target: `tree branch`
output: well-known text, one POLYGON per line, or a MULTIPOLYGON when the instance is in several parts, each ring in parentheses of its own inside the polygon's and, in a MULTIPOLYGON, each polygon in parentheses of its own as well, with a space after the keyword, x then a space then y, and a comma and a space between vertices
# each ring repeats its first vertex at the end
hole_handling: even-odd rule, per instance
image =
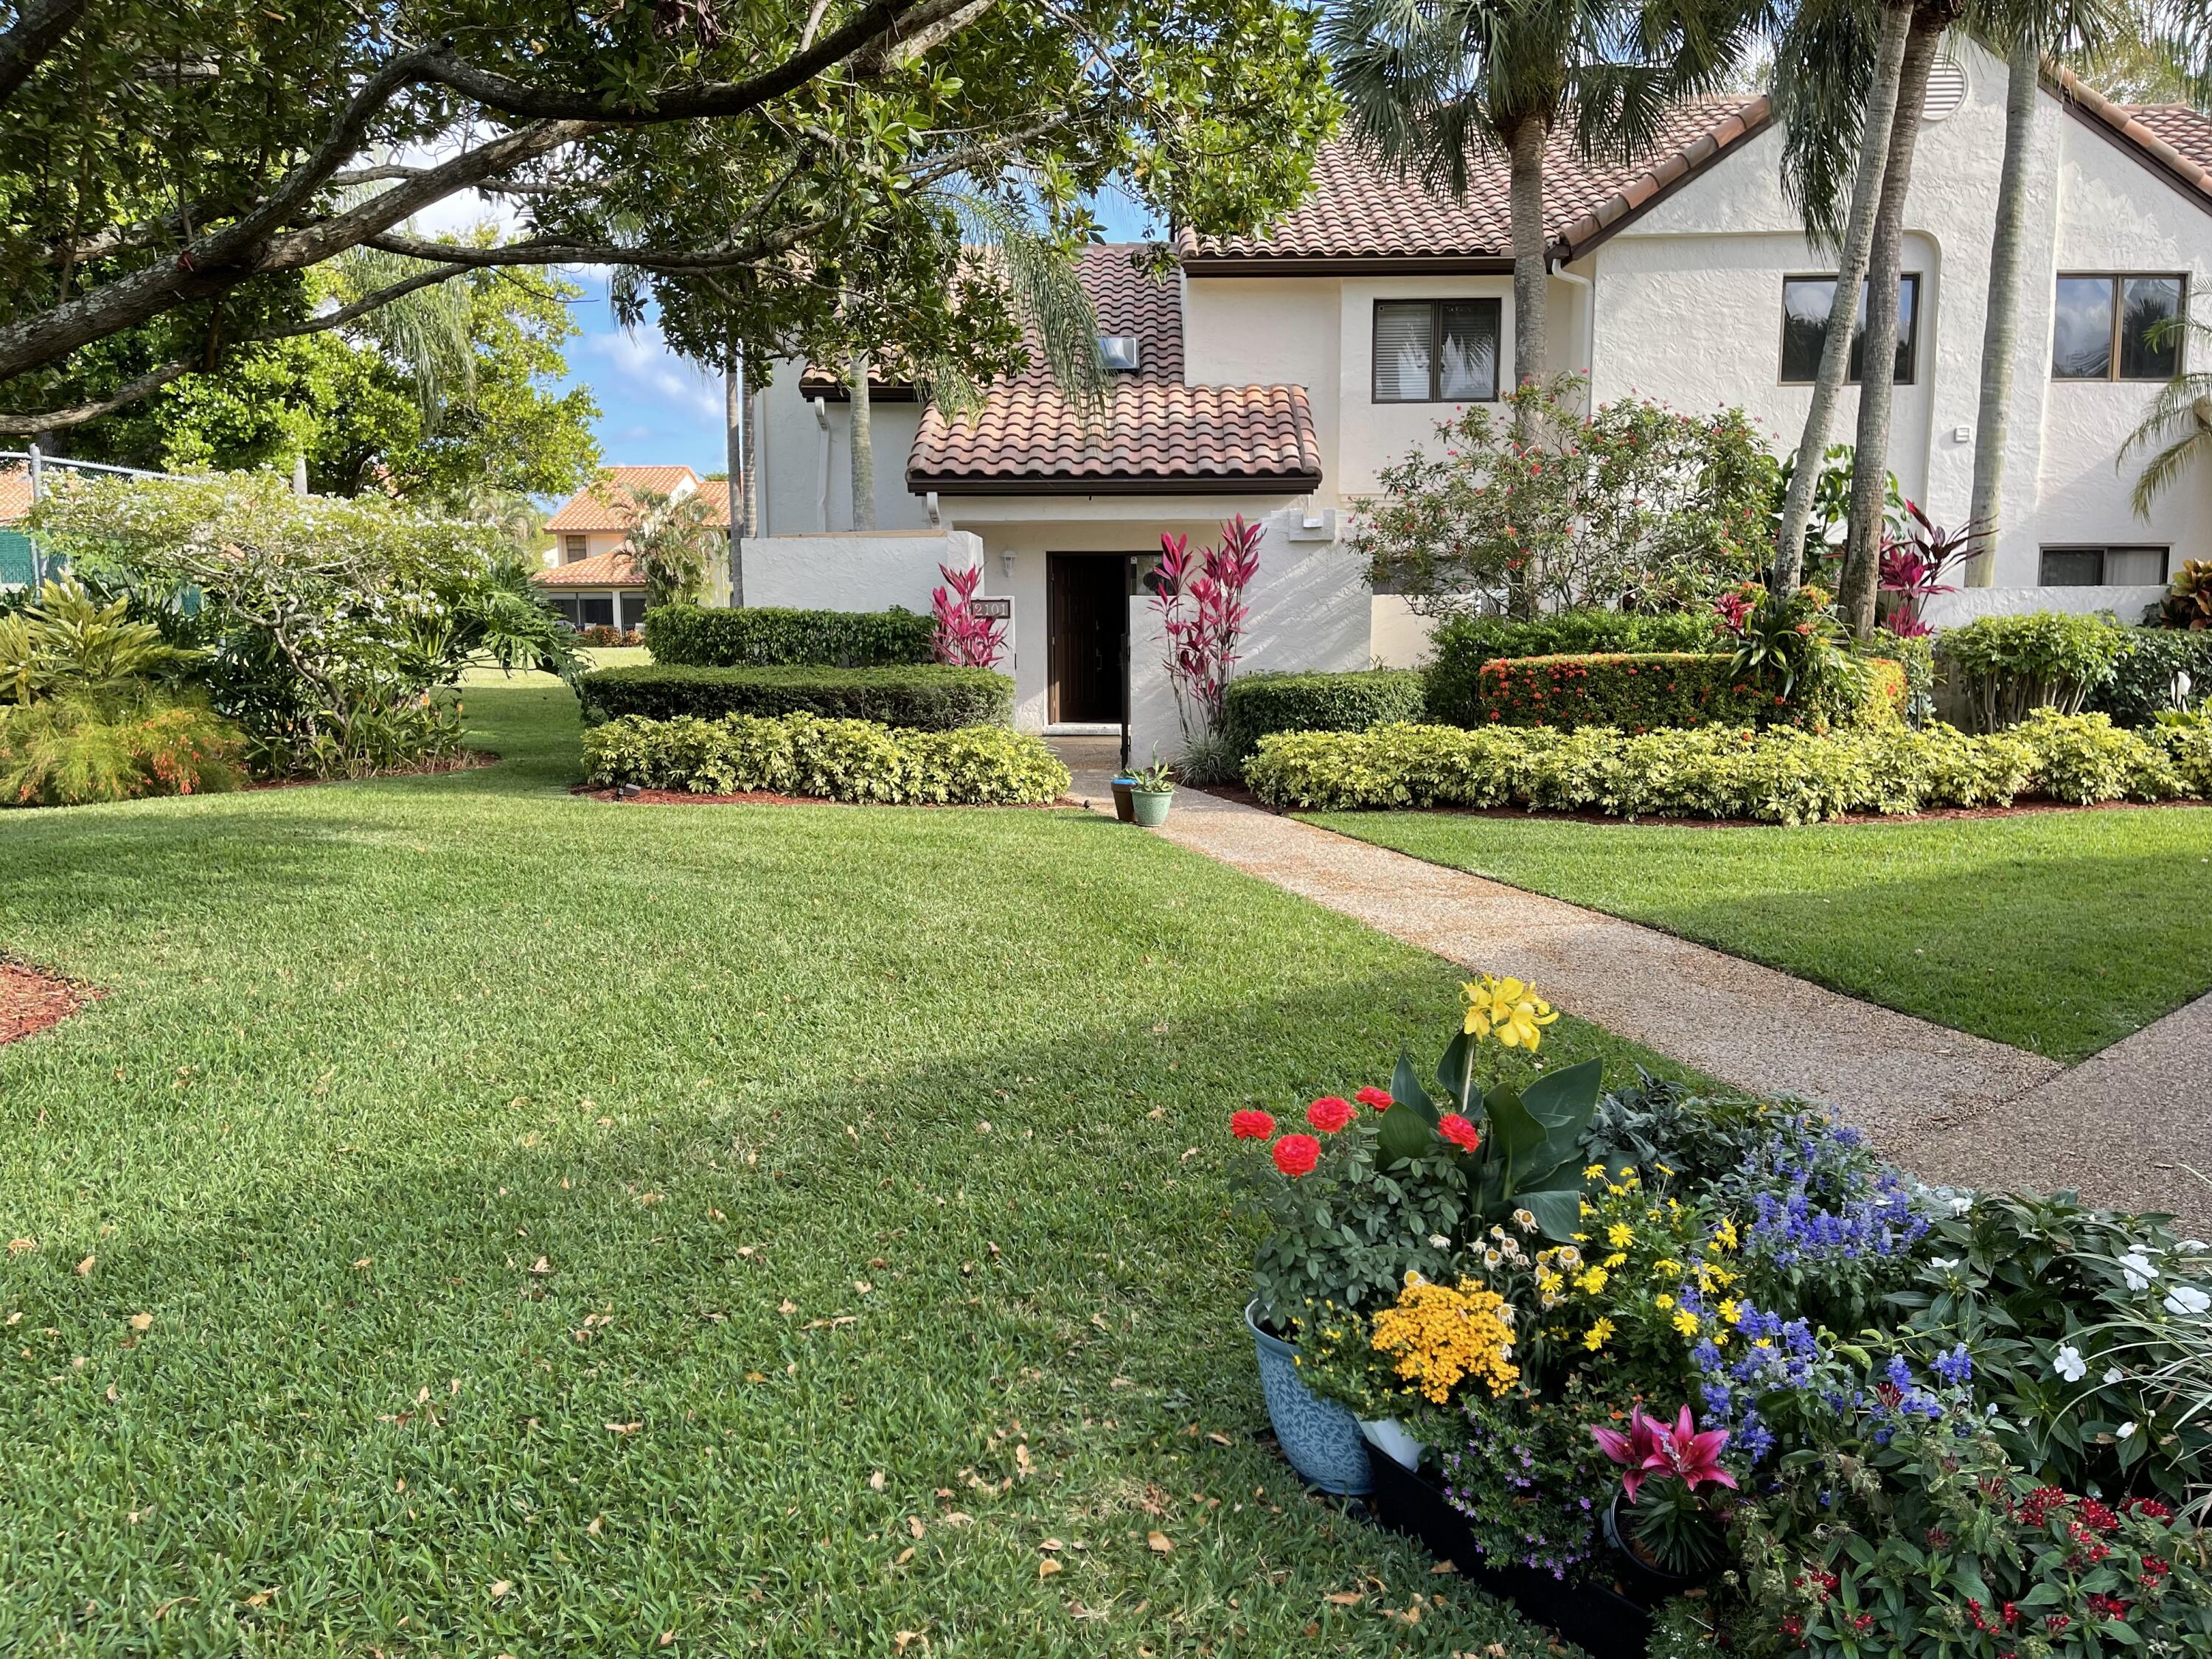
POLYGON ((71 427, 103 416, 138 401, 172 381, 196 370, 199 365, 191 362, 173 362, 131 381, 103 399, 68 407, 30 414, 0 413, 0 434, 31 434, 71 427))
POLYGON ((0 101, 3 101, 20 88, 76 27, 86 10, 88 0, 25 0, 18 6, 16 23, 0 37, 0 101))

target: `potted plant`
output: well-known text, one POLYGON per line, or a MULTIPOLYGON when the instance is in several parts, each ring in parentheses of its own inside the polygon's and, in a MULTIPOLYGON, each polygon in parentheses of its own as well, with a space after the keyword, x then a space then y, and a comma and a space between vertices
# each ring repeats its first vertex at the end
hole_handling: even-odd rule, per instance
POLYGON ((1121 823, 1133 823, 1135 819, 1133 794, 1135 781, 1133 772, 1123 771, 1115 774, 1109 782, 1117 819, 1121 823))
POLYGON ((1134 822, 1141 827, 1157 828, 1164 823, 1176 789, 1170 769, 1155 760, 1153 764, 1136 770, 1132 775, 1130 793, 1134 822))
POLYGON ((1607 1456, 1626 1471, 1605 1514, 1606 1539, 1621 1556, 1631 1584, 1655 1600, 1677 1592, 1711 1575, 1723 1561, 1729 1509, 1722 1491, 1734 1492, 1738 1483, 1718 1462, 1730 1436, 1725 1429, 1698 1432, 1690 1407, 1685 1405, 1671 1426, 1635 1407, 1626 1433, 1593 1424, 1590 1431, 1607 1456))

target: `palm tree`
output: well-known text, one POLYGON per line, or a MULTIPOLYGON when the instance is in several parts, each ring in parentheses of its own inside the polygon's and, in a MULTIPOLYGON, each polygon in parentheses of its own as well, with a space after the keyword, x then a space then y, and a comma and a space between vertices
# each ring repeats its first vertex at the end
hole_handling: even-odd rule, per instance
POLYGON ((1460 200, 1468 190, 1471 156, 1504 155, 1509 165, 1516 384, 1528 385, 1545 377, 1547 338, 1544 151, 1555 129, 1571 125, 1577 149, 1586 157, 1628 155, 1650 147, 1670 101, 1717 87, 1741 64, 1767 18, 1760 0, 1340 0, 1323 21, 1323 42, 1358 132, 1385 161, 1460 200))
MULTIPOLYGON (((1838 247, 1838 268, 1823 346, 1796 462, 1790 477, 1778 538, 1773 587, 1785 597, 1802 583, 1805 534, 1828 446, 1834 408, 1847 375, 1851 342, 1869 261, 1877 202, 1881 193, 1913 9, 1909 0, 1884 4, 1864 91, 1854 181, 1838 247)), ((1778 64, 1777 100, 1788 123, 1784 175, 1816 239, 1833 240, 1837 159, 1847 152, 1836 131, 1847 121, 1855 87, 1847 68, 1857 62, 1863 41, 1857 10, 1847 6, 1807 6, 1793 21, 1778 64)))
MULTIPOLYGON (((2123 445, 2118 461, 2123 465, 2131 455, 2150 452, 2130 495, 2135 511, 2146 518, 2153 503, 2193 463, 2212 463, 2212 369, 2181 370, 2160 388, 2142 421, 2123 445)), ((2153 326, 2148 337, 2157 345, 2181 337, 2193 337, 2202 347, 2212 347, 2212 324, 2199 319, 2172 319, 2153 326)))
POLYGON ((635 514, 627 544, 646 585, 647 607, 700 600, 708 562, 717 548, 727 546, 721 528, 712 522, 710 511, 696 490, 677 495, 639 488, 631 492, 635 514))
POLYGON ((849 435, 852 495, 852 527, 856 531, 872 532, 876 527, 875 495, 872 421, 871 354, 865 347, 854 351, 849 361, 850 405, 849 435))
POLYGON ((2150 21, 2123 0, 2002 0, 1978 20, 1978 32, 2008 58, 2007 113, 2004 147, 1996 208, 1983 348, 1970 521, 1979 532, 1978 550, 1968 567, 1967 584, 1983 587, 1993 584, 2014 362, 2018 343, 2021 283, 2025 264, 2024 215, 2034 115, 2044 59, 2100 54, 2121 43, 2138 44, 2137 28, 2150 21))

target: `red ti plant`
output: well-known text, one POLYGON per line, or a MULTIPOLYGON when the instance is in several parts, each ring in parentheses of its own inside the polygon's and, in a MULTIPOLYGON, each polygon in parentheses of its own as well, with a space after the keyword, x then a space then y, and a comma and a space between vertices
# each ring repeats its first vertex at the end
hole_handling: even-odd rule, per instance
POLYGON ((1152 588, 1152 605, 1161 621, 1167 644, 1165 664, 1185 740, 1194 741, 1219 729, 1224 698, 1249 616, 1243 596, 1257 571, 1261 527, 1237 515, 1223 526, 1221 544, 1193 555, 1187 537, 1163 534, 1161 561, 1152 588))
POLYGON ((974 616, 970 604, 982 576, 980 566, 957 570, 940 564, 940 573, 951 589, 941 586, 933 589, 933 649, 938 662, 970 666, 993 667, 1003 651, 1006 624, 1002 620, 974 616))
POLYGON ((1671 1426, 1635 1407, 1627 1433, 1593 1425, 1590 1431, 1609 1459, 1626 1468, 1622 1489, 1632 1508, 1620 1521, 1626 1525, 1632 1551, 1650 1565, 1685 1577, 1711 1568, 1719 1559, 1726 1513, 1714 1505, 1715 1489, 1736 1490, 1738 1483, 1718 1461, 1730 1437, 1728 1431, 1698 1431, 1689 1407, 1685 1405, 1671 1426))
POLYGON ((1957 591, 1940 579, 1953 567, 1974 556, 1987 537, 1986 527, 1972 520, 1954 531, 1936 525, 1916 502, 1905 502, 1905 525, 1901 534, 1884 531, 1877 578, 1887 629, 1901 638, 1923 637, 1933 631, 1922 617, 1923 603, 1929 596, 1957 591))

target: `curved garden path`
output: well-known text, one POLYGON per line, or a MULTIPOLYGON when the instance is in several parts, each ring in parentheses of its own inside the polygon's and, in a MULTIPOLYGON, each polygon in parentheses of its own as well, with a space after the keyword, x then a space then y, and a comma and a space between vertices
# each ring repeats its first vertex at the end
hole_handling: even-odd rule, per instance
MULTIPOLYGON (((1887 1009, 1652 928, 1406 855, 1218 796, 1180 791, 1163 836, 1471 969, 1531 981, 1553 1004, 1720 1079, 1758 1094, 1796 1094, 1832 1105, 1923 1178, 1963 1184, 2078 1189, 2094 1201, 2212 1218, 2212 1192, 2189 1172, 2212 1170, 2212 998, 2203 999, 2069 1071, 2048 1058, 1887 1009)), ((1073 799, 1110 813, 1109 775, 1077 753, 1073 799)))

